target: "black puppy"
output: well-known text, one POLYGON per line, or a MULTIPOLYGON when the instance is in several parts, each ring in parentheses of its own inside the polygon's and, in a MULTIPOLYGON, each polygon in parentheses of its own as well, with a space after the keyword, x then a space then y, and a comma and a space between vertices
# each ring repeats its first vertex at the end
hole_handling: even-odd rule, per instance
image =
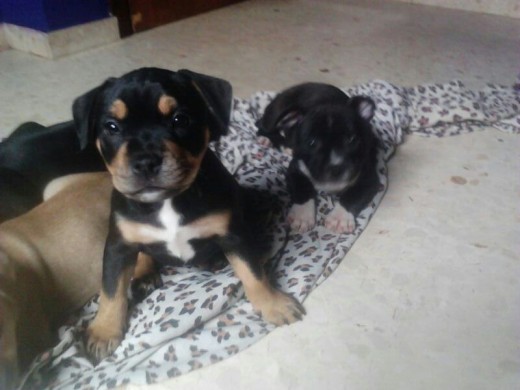
POLYGON ((290 149, 293 156, 287 172, 287 185, 293 204, 288 215, 288 221, 294 230, 301 232, 311 229, 315 225, 316 215, 315 196, 318 191, 339 195, 339 202, 325 220, 325 224, 328 229, 340 233, 352 233, 356 225, 355 218, 374 196, 377 192, 380 185, 376 170, 377 141, 372 131, 370 123, 375 111, 375 104, 370 98, 361 96, 350 97, 334 86, 320 83, 305 83, 288 89, 282 92, 268 105, 262 118, 257 123, 261 143, 290 149))
POLYGON ((122 339, 126 323, 127 305, 127 289, 138 255, 144 253, 161 262, 196 262, 218 251, 224 254, 243 284, 246 295, 255 309, 267 320, 278 325, 293 322, 301 318, 304 310, 296 300, 273 287, 269 282, 263 267, 264 259, 257 250, 258 246, 244 212, 243 193, 238 184, 208 147, 208 143, 226 133, 231 108, 231 86, 226 81, 183 70, 175 72, 154 68, 143 68, 107 82, 74 101, 73 112, 83 145, 94 141, 111 174, 114 187, 112 198, 109 232, 104 252, 102 288, 97 316, 87 331, 87 348, 94 359, 99 360, 113 352, 122 339))
POLYGON ((52 180, 58 177, 73 173, 101 171, 106 169, 94 145, 89 145, 81 150, 73 120, 48 127, 32 122, 22 124, 0 143, 0 222, 13 218, 26 212, 34 207, 43 200, 43 192, 47 184, 52 180))

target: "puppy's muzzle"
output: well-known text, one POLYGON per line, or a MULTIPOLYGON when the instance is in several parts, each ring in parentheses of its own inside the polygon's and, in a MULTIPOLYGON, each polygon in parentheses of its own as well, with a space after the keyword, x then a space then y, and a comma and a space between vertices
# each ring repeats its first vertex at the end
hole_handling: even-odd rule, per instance
POLYGON ((161 170, 161 168, 163 161, 163 157, 156 153, 140 153, 132 158, 130 165, 131 170, 134 175, 141 178, 148 180, 153 178, 157 176, 161 170))

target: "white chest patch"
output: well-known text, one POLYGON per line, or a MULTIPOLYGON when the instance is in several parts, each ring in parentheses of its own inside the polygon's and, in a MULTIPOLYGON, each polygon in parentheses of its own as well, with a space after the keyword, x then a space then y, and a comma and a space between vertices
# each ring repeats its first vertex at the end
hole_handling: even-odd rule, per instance
POLYGON ((180 226, 181 216, 173 209, 171 200, 169 199, 164 201, 163 206, 159 213, 159 219, 164 227, 161 239, 165 242, 168 252, 172 255, 179 258, 184 261, 188 261, 193 257, 195 253, 192 246, 188 241, 199 237, 196 231, 189 226, 180 226))
POLYGON ((349 171, 347 171, 340 177, 336 180, 332 181, 319 181, 314 178, 311 173, 304 161, 298 159, 298 167, 301 172, 311 181, 316 190, 325 192, 330 193, 337 193, 342 191, 351 185, 358 178, 356 177, 352 180, 351 180, 349 171))
POLYGON ((197 238, 197 234, 188 226, 180 226, 181 216, 173 208, 170 199, 164 201, 163 205, 158 214, 158 218, 163 227, 160 227, 128 220, 123 217, 117 217, 117 224, 124 238, 128 242, 145 244, 164 243, 167 251, 170 255, 177 257, 184 261, 188 261, 193 257, 195 253, 192 246, 188 241, 193 238, 197 238))
POLYGON ((184 261, 188 261, 194 257, 195 251, 189 241, 193 239, 202 238, 208 238, 214 236, 223 236, 227 234, 230 218, 230 213, 225 211, 200 218, 185 225, 181 225, 181 215, 176 212, 173 207, 170 199, 164 201, 163 205, 158 214, 158 220, 164 227, 160 227, 128 220, 121 216, 117 216, 116 222, 125 241, 132 243, 148 244, 159 243, 164 243, 168 253, 184 261))

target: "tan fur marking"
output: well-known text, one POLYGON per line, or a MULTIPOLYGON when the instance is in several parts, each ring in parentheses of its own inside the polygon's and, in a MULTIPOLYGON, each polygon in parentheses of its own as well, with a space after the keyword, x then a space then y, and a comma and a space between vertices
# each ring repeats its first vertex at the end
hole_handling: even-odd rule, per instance
POLYGON ((108 296, 102 288, 100 295, 98 312, 94 320, 87 330, 89 338, 88 341, 88 348, 95 358, 99 360, 111 354, 117 347, 120 343, 124 335, 128 306, 127 291, 134 268, 129 266, 119 277, 116 291, 113 297, 108 296))
POLYGON ((171 165, 176 167, 181 166, 190 171, 187 176, 179 178, 176 184, 177 189, 183 191, 191 184, 196 175, 198 170, 196 166, 191 163, 188 158, 190 155, 183 149, 180 146, 173 142, 165 140, 164 145, 167 151, 164 156, 166 161, 168 159, 172 161, 171 165))
POLYGON ((172 158, 176 159, 180 159, 184 157, 184 153, 186 153, 183 149, 179 147, 176 143, 166 140, 164 143, 164 145, 171 155, 172 158))
MULTIPOLYGON (((227 234, 231 215, 229 211, 225 211, 220 213, 212 214, 208 216, 202 217, 186 225, 179 226, 179 232, 185 232, 185 236, 187 240, 194 238, 208 238, 214 236, 223 236, 227 234)), ((163 228, 151 225, 128 220, 118 216, 116 223, 125 241, 132 243, 148 244, 165 241, 163 238, 165 233, 163 228)))
POLYGON ((100 154, 102 155, 101 148, 101 143, 99 138, 97 138, 95 142, 96 146, 97 149, 100 154))
POLYGON ((227 234, 229 226, 231 214, 230 211, 226 211, 216 214, 212 214, 208 216, 200 218, 185 226, 196 231, 199 238, 208 238, 215 235, 218 236, 223 236, 227 234))
POLYGON ((130 243, 134 243, 149 244, 160 241, 156 238, 161 235, 163 231, 161 228, 147 224, 140 223, 132 221, 122 218, 118 218, 116 223, 122 235, 124 240, 130 243))
POLYGON ((164 144, 166 148, 171 154, 173 158, 178 159, 182 159, 189 162, 190 164, 194 164, 197 168, 200 164, 208 146, 210 137, 209 130, 207 127, 204 131, 204 146, 201 152, 197 155, 193 155, 189 153, 185 150, 177 145, 176 143, 169 141, 165 141, 164 144))
POLYGON ((173 111, 177 106, 177 102, 175 98, 171 96, 167 95, 162 95, 159 100, 158 105, 158 109, 160 113, 164 115, 168 115, 172 113, 173 111))
POLYGON ((265 302, 269 300, 273 290, 264 274, 260 280, 253 273, 246 261, 236 254, 228 254, 227 257, 234 271, 235 275, 239 278, 243 285, 247 299, 251 302, 255 310, 260 310, 259 307, 265 302))
POLYGON ((197 168, 199 167, 205 153, 206 152, 210 137, 210 133, 208 128, 207 127, 204 131, 204 147, 202 151, 199 155, 194 156, 190 154, 189 156, 190 162, 196 164, 197 168))
POLYGON ((113 297, 107 296, 103 289, 102 289, 100 294, 99 307, 95 322, 98 327, 106 328, 107 332, 110 333, 110 330, 122 332, 122 328, 126 321, 127 305, 127 289, 132 275, 134 271, 132 267, 128 267, 119 277, 116 291, 113 297))
POLYGON ((126 105, 122 100, 118 99, 117 98, 112 104, 109 110, 109 111, 113 116, 114 118, 118 120, 122 120, 126 117, 128 113, 128 109, 126 105))
POLYGON ((170 153, 172 158, 177 160, 186 162, 189 166, 190 172, 185 178, 182 183, 179 183, 179 187, 188 187, 192 183, 196 176, 198 172, 203 158, 207 149, 209 142, 210 137, 210 133, 208 127, 204 131, 204 146, 201 152, 197 155, 193 155, 189 153, 185 150, 180 147, 175 143, 170 141, 165 141, 164 144, 166 148, 170 153))
POLYGON ((155 272, 155 264, 151 256, 142 252, 139 252, 135 269, 134 268, 133 279, 139 279, 152 273, 155 272))
POLYGON ((247 298, 251 303, 255 311, 259 312, 265 320, 277 325, 289 324, 300 319, 304 313, 303 307, 292 297, 272 287, 264 273, 259 279, 252 271, 246 261, 237 255, 228 253, 226 255, 236 275, 241 281, 244 287, 245 293, 247 298))
POLYGON ((127 151, 127 145, 125 142, 118 150, 112 161, 108 162, 105 160, 107 168, 110 173, 115 180, 117 175, 118 176, 126 177, 129 170, 129 165, 127 151))

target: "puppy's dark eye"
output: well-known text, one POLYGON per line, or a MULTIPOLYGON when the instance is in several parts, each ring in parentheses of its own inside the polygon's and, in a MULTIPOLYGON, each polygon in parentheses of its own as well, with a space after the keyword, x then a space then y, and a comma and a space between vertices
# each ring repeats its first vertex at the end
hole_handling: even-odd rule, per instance
POLYGON ((190 123, 190 119, 189 116, 183 113, 178 113, 174 115, 173 119, 173 123, 174 127, 182 127, 184 128, 189 127, 190 123))
POLYGON ((315 146, 317 142, 316 138, 312 138, 308 141, 308 145, 311 147, 314 147, 315 146))
POLYGON ((118 124, 113 120, 109 120, 104 123, 104 127, 107 132, 112 135, 118 134, 122 131, 121 130, 118 124))

